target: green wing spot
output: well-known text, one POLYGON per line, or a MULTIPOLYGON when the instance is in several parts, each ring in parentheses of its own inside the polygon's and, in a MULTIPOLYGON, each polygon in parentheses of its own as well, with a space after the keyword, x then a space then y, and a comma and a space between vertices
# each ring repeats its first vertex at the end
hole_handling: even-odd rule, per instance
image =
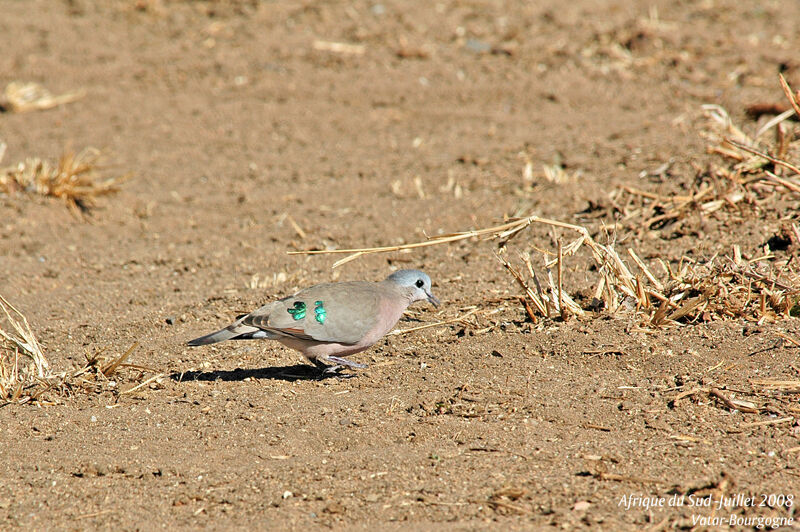
POLYGON ((326 315, 326 311, 324 308, 322 301, 316 301, 314 310, 315 314, 315 319, 321 324, 325 323, 326 315))
POLYGON ((306 314, 306 304, 301 301, 295 301, 293 308, 287 309, 287 312, 292 315, 294 320, 300 320, 304 318, 306 314))

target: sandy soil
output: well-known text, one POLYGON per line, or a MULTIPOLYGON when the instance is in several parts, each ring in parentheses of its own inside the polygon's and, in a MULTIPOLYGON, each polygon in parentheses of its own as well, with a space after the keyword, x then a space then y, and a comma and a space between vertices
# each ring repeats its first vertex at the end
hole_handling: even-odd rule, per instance
MULTIPOLYGON (((727 509, 622 505, 623 497, 676 497, 798 495, 798 422, 762 413, 741 413, 702 392, 674 401, 681 393, 708 386, 797 415, 797 400, 747 396, 752 378, 798 379, 798 347, 778 336, 800 334, 796 319, 761 324, 729 319, 646 331, 625 313, 580 320, 531 322, 516 299, 519 289, 493 256, 497 242, 468 241, 406 253, 367 256, 332 271, 333 256, 288 256, 289 250, 394 245, 441 233, 492 226, 509 216, 533 214, 586 225, 600 238, 611 191, 625 185, 661 193, 686 192, 700 168, 720 159, 706 153, 702 103, 725 106, 738 123, 755 127, 743 110, 750 103, 785 101, 775 79, 780 69, 799 87, 800 3, 756 0, 515 2, 499 1, 351 2, 0 0, 0 85, 15 80, 37 81, 56 93, 85 88, 82 100, 48 111, 0 114, 0 139, 8 144, 3 166, 30 157, 56 158, 66 146, 103 148, 112 173, 135 176, 83 221, 56 200, 21 194, 0 198, 0 293, 26 313, 55 370, 79 369, 93 352, 121 353, 135 342, 141 344, 128 361, 151 369, 122 371, 117 382, 91 391, 75 387, 54 396, 55 405, 8 405, 0 409, 0 529, 291 529, 518 530, 550 527, 619 530, 691 528, 698 516, 794 518, 796 506, 772 500, 770 506, 736 504, 727 509), (185 341, 223 325, 238 313, 318 281, 383 278, 395 267, 419 267, 430 274, 443 307, 414 306, 400 329, 445 320, 479 308, 467 322, 389 337, 355 359, 371 364, 352 379, 321 378, 298 354, 268 341, 187 348, 185 341), (543 177, 543 165, 560 165, 574 179, 554 184, 543 177), (164 376, 129 395, 117 393, 160 373, 164 376), (319 49, 332 42, 356 45, 343 51, 319 49), (669 172, 648 174, 670 160, 669 172)), ((693 221, 677 229, 620 234, 649 260, 729 254, 733 244, 755 254, 786 221, 797 221, 796 201, 693 221)), ((552 247, 561 233, 537 224, 513 239, 510 252, 552 247)), ((598 275, 577 257, 565 271, 565 284, 573 293, 594 288, 598 275)))

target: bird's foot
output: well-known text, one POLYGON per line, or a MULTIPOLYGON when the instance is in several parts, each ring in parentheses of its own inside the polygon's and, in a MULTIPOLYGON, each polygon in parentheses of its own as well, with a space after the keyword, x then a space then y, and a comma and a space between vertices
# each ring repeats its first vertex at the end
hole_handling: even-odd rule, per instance
POLYGON ((328 360, 340 366, 344 366, 359 369, 363 369, 368 367, 368 365, 355 362, 347 359, 334 356, 329 356, 328 360))
POLYGON ((342 365, 337 364, 332 366, 325 366, 321 373, 320 378, 324 378, 328 376, 332 376, 338 379, 348 379, 353 378, 358 375, 354 373, 342 373, 342 370, 347 367, 342 365))
POLYGON ((321 371, 320 378, 323 378, 329 376, 334 376, 341 379, 350 378, 357 376, 354 374, 342 373, 342 370, 349 366, 340 364, 329 365, 315 359, 312 361, 317 368, 321 371))

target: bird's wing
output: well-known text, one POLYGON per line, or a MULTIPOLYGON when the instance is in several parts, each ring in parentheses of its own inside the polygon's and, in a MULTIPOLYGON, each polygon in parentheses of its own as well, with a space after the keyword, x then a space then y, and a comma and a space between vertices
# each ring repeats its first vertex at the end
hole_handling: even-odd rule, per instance
POLYGON ((322 283, 301 291, 294 295, 264 306, 245 317, 242 323, 288 336, 322 342, 333 342, 345 344, 356 344, 377 326, 382 295, 379 284, 365 282, 322 283))

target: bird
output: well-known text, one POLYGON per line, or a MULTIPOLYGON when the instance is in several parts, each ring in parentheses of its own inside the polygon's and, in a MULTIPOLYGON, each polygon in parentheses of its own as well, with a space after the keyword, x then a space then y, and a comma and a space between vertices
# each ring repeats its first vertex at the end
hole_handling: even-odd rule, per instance
POLYGON ((229 340, 271 339, 298 351, 324 373, 337 373, 344 368, 364 368, 368 366, 343 357, 365 351, 388 333, 396 324, 408 306, 415 302, 425 300, 437 308, 441 302, 432 293, 430 277, 422 271, 413 269, 397 270, 381 282, 350 281, 317 284, 282 299, 268 303, 249 314, 240 315, 233 323, 220 330, 189 341, 188 346, 201 346, 229 340))

